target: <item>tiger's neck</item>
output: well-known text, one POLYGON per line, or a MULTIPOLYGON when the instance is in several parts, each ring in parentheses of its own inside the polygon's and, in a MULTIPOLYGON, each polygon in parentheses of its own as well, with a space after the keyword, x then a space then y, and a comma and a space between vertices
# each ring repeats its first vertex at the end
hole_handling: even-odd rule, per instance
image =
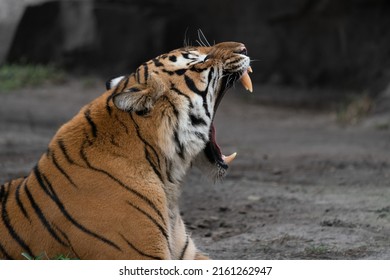
MULTIPOLYGON (((192 99, 184 97, 172 91, 168 96, 169 109, 161 110, 165 112, 165 115, 161 116, 161 123, 157 129, 158 139, 158 144, 165 158, 167 159, 170 182, 178 184, 183 180, 188 169, 195 158, 204 148, 209 138, 209 132, 211 123, 211 119, 204 115, 203 111, 199 109, 199 104, 203 104, 203 100, 199 97, 199 99, 192 99)), ((168 101, 162 101, 161 104, 156 104, 156 107, 160 106, 165 107, 168 101)))

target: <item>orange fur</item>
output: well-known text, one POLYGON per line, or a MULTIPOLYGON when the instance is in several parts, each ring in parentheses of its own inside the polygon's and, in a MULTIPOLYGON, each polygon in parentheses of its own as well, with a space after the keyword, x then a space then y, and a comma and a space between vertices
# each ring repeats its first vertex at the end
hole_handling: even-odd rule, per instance
MULTIPOLYGON (((208 258, 200 253, 187 233, 178 208, 181 181, 190 165, 210 140, 209 132, 215 110, 214 105, 224 86, 222 76, 229 68, 228 64, 238 58, 243 60, 239 75, 250 64, 246 56, 236 54, 244 45, 237 43, 222 43, 211 47, 195 47, 179 49, 158 57, 140 66, 135 73, 123 78, 117 85, 87 105, 71 120, 60 128, 51 141, 47 150, 27 177, 14 180, 1 186, 0 193, 0 258, 19 259, 23 252, 35 256, 43 255, 51 259, 59 254, 82 259, 202 259, 208 258), (203 98, 193 90, 207 90, 203 98), (192 54, 196 63, 191 64, 192 59, 184 59, 192 54), (200 62, 207 54, 208 60, 200 62)), ((214 168, 213 164, 208 163, 209 168, 214 168)))

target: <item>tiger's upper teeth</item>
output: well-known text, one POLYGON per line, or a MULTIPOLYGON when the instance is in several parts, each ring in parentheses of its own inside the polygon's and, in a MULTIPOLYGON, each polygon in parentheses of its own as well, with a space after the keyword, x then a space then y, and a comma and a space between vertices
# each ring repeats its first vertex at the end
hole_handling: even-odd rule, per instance
POLYGON ((253 92, 253 89, 252 82, 249 76, 248 72, 251 73, 253 72, 252 68, 249 66, 247 70, 245 71, 240 80, 245 89, 249 91, 249 92, 253 92))
POLYGON ((237 154, 236 152, 228 156, 222 155, 222 160, 227 164, 231 163, 235 158, 237 154))

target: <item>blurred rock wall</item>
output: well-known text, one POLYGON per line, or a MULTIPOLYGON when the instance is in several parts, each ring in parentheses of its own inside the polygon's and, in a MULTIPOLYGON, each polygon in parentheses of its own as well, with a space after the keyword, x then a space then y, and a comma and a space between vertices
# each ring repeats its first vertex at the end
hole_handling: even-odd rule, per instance
MULTIPOLYGON (((229 40, 241 41, 247 45, 256 73, 253 77, 257 82, 308 87, 333 87, 375 91, 387 84, 390 78, 390 0, 272 0, 242 1, 226 0, 222 1, 210 0, 187 1, 175 0, 92 0, 34 1, 30 0, 18 25, 6 57, 9 62, 55 62, 71 69, 99 73, 106 76, 130 72, 140 63, 161 53, 182 46, 185 40, 195 43, 197 38, 196 29, 201 28, 211 43, 229 40)), ((19 1, 0 0, 0 35, 13 31, 4 25, 3 8, 19 1)))
POLYGON ((48 0, 0 0, 0 64, 5 61, 10 47, 12 43, 16 29, 23 15, 25 8, 29 5, 35 5, 48 0))

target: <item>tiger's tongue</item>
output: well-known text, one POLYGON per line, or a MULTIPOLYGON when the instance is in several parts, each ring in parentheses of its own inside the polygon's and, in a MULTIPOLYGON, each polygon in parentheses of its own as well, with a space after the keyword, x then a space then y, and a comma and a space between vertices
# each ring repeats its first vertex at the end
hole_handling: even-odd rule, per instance
POLYGON ((225 164, 230 164, 235 158, 237 154, 236 152, 235 152, 228 156, 223 155, 219 146, 216 141, 216 132, 214 124, 212 122, 211 129, 211 141, 215 147, 217 152, 218 152, 218 155, 222 160, 225 164))

